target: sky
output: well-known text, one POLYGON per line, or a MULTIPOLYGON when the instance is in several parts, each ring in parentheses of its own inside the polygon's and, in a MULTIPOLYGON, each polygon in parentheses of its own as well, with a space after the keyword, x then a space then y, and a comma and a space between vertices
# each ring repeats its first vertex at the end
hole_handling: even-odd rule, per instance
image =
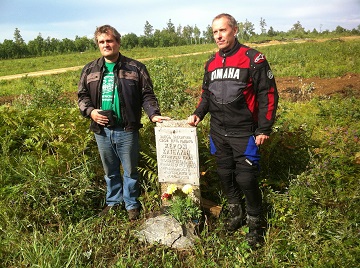
POLYGON ((360 0, 304 0, 300 1, 284 0, 254 0, 250 1, 234 0, 118 0, 109 1, 85 0, 0 0, 0 43, 6 39, 13 40, 15 28, 18 28, 23 39, 27 42, 36 38, 40 33, 43 38, 47 37, 60 39, 67 38, 74 40, 76 36, 92 38, 96 27, 106 24, 114 26, 122 35, 134 33, 138 36, 143 35, 146 21, 156 29, 161 30, 165 28, 170 19, 174 26, 197 26, 201 32, 206 30, 207 26, 211 24, 213 18, 220 13, 228 13, 234 16, 238 22, 248 21, 254 24, 255 32, 260 33, 260 22, 261 18, 265 20, 267 30, 271 27, 276 31, 289 31, 298 20, 306 31, 315 29, 319 31, 328 30, 333 31, 338 26, 351 30, 360 26, 360 0))

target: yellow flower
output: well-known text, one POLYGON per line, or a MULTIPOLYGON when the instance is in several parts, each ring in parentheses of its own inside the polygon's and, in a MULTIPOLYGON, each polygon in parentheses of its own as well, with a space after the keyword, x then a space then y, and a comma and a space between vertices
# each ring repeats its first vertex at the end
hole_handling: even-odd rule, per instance
POLYGON ((167 189, 166 193, 170 194, 170 195, 174 193, 177 189, 177 186, 174 184, 170 184, 167 188, 167 189))
POLYGON ((189 184, 187 184, 183 186, 182 191, 182 192, 186 194, 190 194, 193 190, 192 186, 189 184))

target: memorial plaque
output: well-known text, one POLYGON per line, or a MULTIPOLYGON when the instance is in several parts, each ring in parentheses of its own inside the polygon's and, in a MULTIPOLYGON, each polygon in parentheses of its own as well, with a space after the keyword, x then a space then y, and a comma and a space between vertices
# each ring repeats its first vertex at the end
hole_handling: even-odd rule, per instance
POLYGON ((169 121, 165 121, 162 123, 157 123, 155 128, 158 171, 159 182, 164 183, 186 184, 190 184, 195 186, 199 186, 199 168, 198 145, 196 127, 192 127, 187 124, 186 120, 173 120, 169 121))

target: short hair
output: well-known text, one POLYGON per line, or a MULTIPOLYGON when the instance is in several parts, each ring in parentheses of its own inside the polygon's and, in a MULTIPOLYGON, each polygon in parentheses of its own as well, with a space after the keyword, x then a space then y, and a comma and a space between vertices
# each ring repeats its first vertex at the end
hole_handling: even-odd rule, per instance
POLYGON ((98 46, 98 36, 102 34, 109 34, 113 35, 113 36, 118 43, 120 44, 121 38, 121 36, 119 32, 113 27, 109 25, 104 25, 96 28, 94 35, 94 41, 98 46))
POLYGON ((238 27, 238 26, 237 22, 235 18, 229 14, 225 13, 222 13, 218 15, 213 19, 212 23, 216 20, 224 17, 228 19, 228 25, 232 28, 238 27))

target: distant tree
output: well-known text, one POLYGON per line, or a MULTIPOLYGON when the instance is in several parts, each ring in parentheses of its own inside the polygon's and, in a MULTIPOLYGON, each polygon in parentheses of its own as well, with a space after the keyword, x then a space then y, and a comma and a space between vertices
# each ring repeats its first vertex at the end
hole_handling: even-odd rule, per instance
POLYGON ((26 44, 20 33, 20 30, 17 28, 15 28, 14 35, 14 50, 18 51, 16 52, 17 56, 15 57, 23 57, 28 55, 28 49, 26 44))
POLYGON ((176 46, 178 43, 178 37, 175 32, 170 31, 163 29, 160 33, 160 38, 159 43, 161 47, 163 47, 176 46))
POLYGON ((346 29, 340 26, 337 26, 335 30, 336 33, 340 34, 346 32, 346 29))
POLYGON ((358 26, 358 29, 354 28, 349 32, 353 35, 359 35, 360 33, 360 29, 358 26))
POLYGON ((297 21, 289 31, 288 34, 292 36, 292 37, 299 38, 303 38, 306 33, 304 28, 301 24, 300 21, 297 21))
POLYGON ((254 24, 250 22, 246 19, 244 23, 240 22, 241 23, 238 23, 239 32, 238 34, 240 38, 240 39, 249 40, 251 36, 255 34, 254 29, 254 24))
POLYGON ((35 39, 28 42, 28 47, 30 54, 36 56, 40 56, 43 54, 44 48, 44 40, 40 32, 37 37, 35 39))
POLYGON ((177 28, 176 29, 176 33, 178 37, 181 37, 182 35, 182 29, 183 29, 181 25, 179 24, 177 28))
POLYGON ((266 25, 265 18, 264 20, 261 16, 260 23, 261 34, 266 34, 266 29, 267 23, 266 25))
POLYGON ((272 26, 270 26, 270 27, 267 34, 268 34, 268 36, 272 37, 277 35, 276 31, 274 30, 272 26))
POLYGON ((18 57, 18 51, 17 51, 15 42, 13 40, 9 40, 5 39, 1 46, 1 50, 0 48, 1 54, 1 58, 6 59, 14 58, 18 57))
POLYGON ((154 36, 151 37, 141 36, 138 39, 138 43, 139 47, 152 47, 156 46, 154 44, 154 36))
POLYGON ((188 41, 185 37, 184 39, 183 32, 183 27, 179 24, 176 30, 177 39, 178 41, 177 45, 179 46, 182 45, 187 45, 188 43, 188 41))
POLYGON ((64 49, 63 44, 60 40, 55 38, 51 38, 50 42, 50 46, 51 46, 53 50, 60 54, 64 52, 64 49))
POLYGON ((300 21, 297 21, 293 26, 291 29, 292 32, 299 33, 304 33, 305 31, 304 27, 301 25, 300 21))
POLYGON ((160 47, 161 45, 161 31, 158 29, 157 28, 154 32, 153 39, 153 43, 154 47, 160 47))
POLYGON ((76 36, 75 39, 74 43, 76 51, 81 52, 85 52, 83 51, 89 50, 95 47, 93 41, 88 39, 86 36, 82 37, 76 36))
POLYGON ((312 32, 312 34, 316 35, 320 33, 316 30, 316 29, 315 27, 312 32))
POLYGON ((144 27, 144 36, 149 38, 150 37, 154 36, 153 35, 153 27, 147 20, 144 27))
POLYGON ((137 35, 135 33, 131 33, 123 36, 121 40, 121 46, 126 49, 129 49, 137 47, 139 42, 138 39, 137 35))
POLYGON ((3 44, 1 42, 0 44, 0 59, 5 59, 6 57, 5 58, 6 54, 4 50, 3 44))
POLYGON ((167 24, 167 27, 164 29, 170 33, 175 33, 175 27, 173 23, 172 24, 171 20, 170 18, 167 24))
POLYGON ((209 24, 204 32, 203 30, 203 34, 205 41, 205 42, 209 43, 214 42, 213 33, 212 27, 209 24))
POLYGON ((194 28, 194 33, 195 43, 199 44, 200 42, 200 38, 201 32, 199 28, 195 25, 194 28))
POLYGON ((21 45, 25 44, 25 43, 20 33, 20 30, 17 28, 15 28, 14 35, 14 40, 16 44, 21 45))
POLYGON ((172 46, 177 46, 175 45, 179 44, 179 37, 176 32, 174 24, 170 21, 172 20, 170 18, 167 24, 167 27, 162 30, 163 31, 156 30, 154 34, 154 45, 157 46, 163 47, 172 46))
POLYGON ((55 52, 51 46, 51 39, 50 37, 46 37, 48 38, 44 39, 44 42, 42 54, 46 54, 45 55, 49 52, 55 52))
POLYGON ((193 32, 194 31, 192 26, 191 26, 188 25, 183 27, 182 36, 186 41, 187 44, 192 44, 192 40, 193 32))
POLYGON ((75 44, 73 40, 66 38, 62 39, 62 40, 64 51, 65 52, 74 52, 75 50, 75 44))

